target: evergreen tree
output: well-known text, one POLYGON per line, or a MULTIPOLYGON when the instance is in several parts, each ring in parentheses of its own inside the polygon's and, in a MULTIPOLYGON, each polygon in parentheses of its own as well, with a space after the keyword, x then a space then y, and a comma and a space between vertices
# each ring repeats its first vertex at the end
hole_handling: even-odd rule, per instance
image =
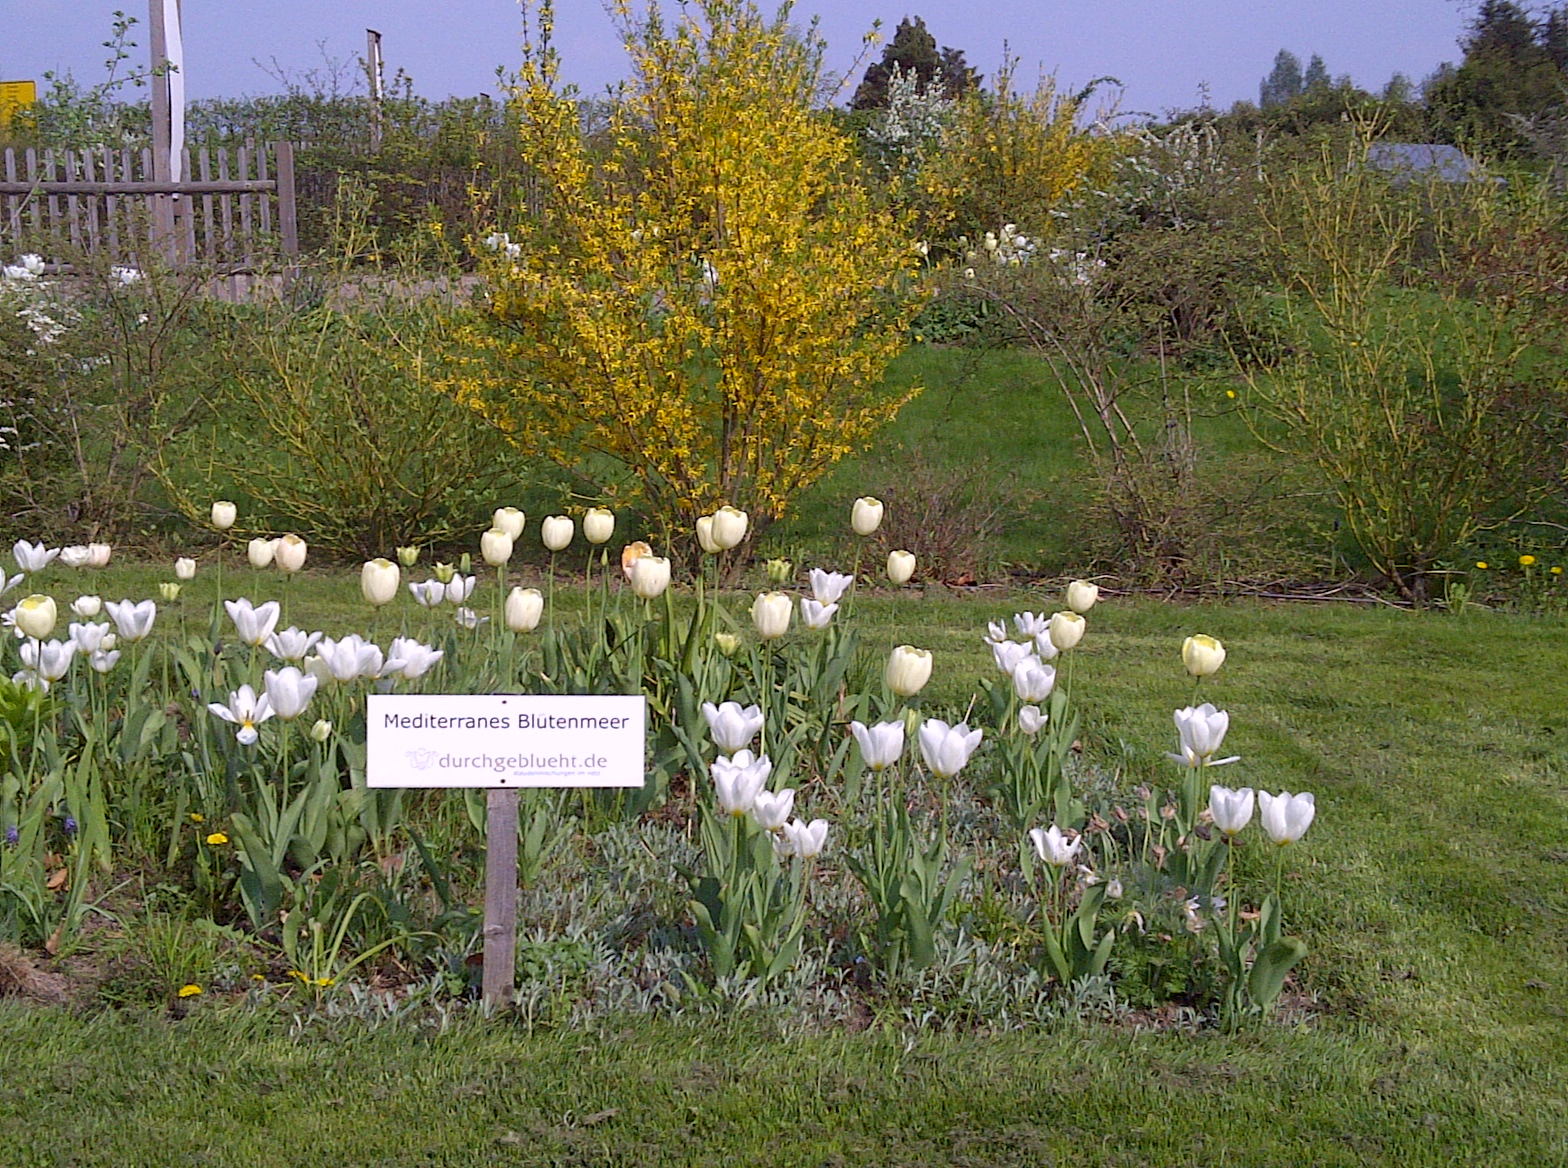
POLYGON ((1313 54, 1304 75, 1303 82, 1303 91, 1315 91, 1329 88, 1333 85, 1325 63, 1320 55, 1313 54))
POLYGON ((892 39, 885 48, 881 60, 869 67, 851 102, 851 108, 857 110, 878 109, 886 106, 888 81, 895 66, 902 72, 915 74, 922 91, 934 82, 941 86, 948 97, 955 98, 978 86, 980 75, 965 62, 963 51, 949 47, 938 48, 935 38, 926 27, 921 17, 904 17, 898 26, 892 39))
POLYGON ((1282 48, 1277 55, 1271 73, 1260 82, 1260 105, 1264 108, 1288 104, 1304 91, 1304 82, 1300 60, 1294 54, 1282 48))

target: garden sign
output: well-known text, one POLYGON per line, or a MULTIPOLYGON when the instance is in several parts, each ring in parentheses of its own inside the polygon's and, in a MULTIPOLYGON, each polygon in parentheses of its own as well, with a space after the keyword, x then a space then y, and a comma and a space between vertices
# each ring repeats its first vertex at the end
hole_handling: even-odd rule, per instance
POLYGON ((515 957, 517 874, 517 823, 521 789, 551 787, 642 787, 644 780, 646 705, 643 696, 430 695, 372 694, 367 704, 367 785, 372 788, 487 788, 486 881, 484 917, 483 992, 486 1001, 505 1002, 511 998, 515 957))

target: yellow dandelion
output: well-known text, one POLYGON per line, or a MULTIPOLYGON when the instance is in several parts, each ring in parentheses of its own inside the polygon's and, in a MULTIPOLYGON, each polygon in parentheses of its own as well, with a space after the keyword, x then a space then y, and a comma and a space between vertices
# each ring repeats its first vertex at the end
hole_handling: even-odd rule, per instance
POLYGON ((1237 395, 1233 388, 1226 391, 1227 398, 1231 399, 1235 399, 1237 395))
POLYGON ((1486 561, 1476 561, 1476 568, 1482 570, 1486 570, 1489 566, 1486 561))
POLYGON ((1519 564, 1523 567, 1528 567, 1532 566, 1537 562, 1535 556, 1528 554, 1524 554, 1519 557, 1519 564))
POLYGON ((203 993, 202 987, 193 983, 182 986, 178 991, 178 997, 182 999, 190 998, 199 995, 203 993))
POLYGON ((209 834, 206 838, 205 842, 211 846, 221 846, 229 843, 229 839, 226 834, 220 831, 209 834))
POLYGON ((204 814, 193 812, 189 814, 190 821, 194 824, 200 824, 204 822, 204 814))
POLYGON ((297 979, 304 983, 309 984, 311 979, 301 971, 297 970, 289 970, 286 975, 291 978, 297 979))
POLYGON ((1553 566, 1550 570, 1551 574, 1560 576, 1563 572, 1563 568, 1559 566, 1553 566))

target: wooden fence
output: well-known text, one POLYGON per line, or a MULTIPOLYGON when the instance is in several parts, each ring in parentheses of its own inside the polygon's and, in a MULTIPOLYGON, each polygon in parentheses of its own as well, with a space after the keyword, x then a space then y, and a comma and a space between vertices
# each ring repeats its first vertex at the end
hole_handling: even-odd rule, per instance
POLYGON ((4 151, 0 185, 0 251, 38 250, 49 258, 67 249, 106 256, 111 263, 140 267, 153 255, 175 266, 202 266, 229 280, 280 266, 287 270, 299 256, 293 146, 285 141, 259 147, 252 142, 233 150, 200 148, 183 151, 183 182, 156 181, 152 150, 4 151))

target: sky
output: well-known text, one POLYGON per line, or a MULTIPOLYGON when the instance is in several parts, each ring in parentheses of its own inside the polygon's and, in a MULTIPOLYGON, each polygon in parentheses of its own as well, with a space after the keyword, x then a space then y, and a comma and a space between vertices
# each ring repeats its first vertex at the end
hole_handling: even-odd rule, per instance
MULTIPOLYGON (((802 23, 819 14, 831 70, 851 77, 842 100, 879 49, 855 65, 865 35, 879 17, 886 39, 905 15, 920 15, 940 45, 962 48, 969 63, 990 78, 1007 49, 1019 60, 1019 80, 1053 72, 1062 86, 1074 88, 1105 74, 1122 80, 1121 111, 1138 114, 1257 99, 1259 83, 1281 47, 1306 60, 1317 52, 1336 78, 1348 73, 1357 84, 1376 91, 1398 70, 1418 82, 1442 62, 1461 59, 1457 41, 1472 10, 1461 0, 986 0, 798 0, 793 17, 802 23)), ((365 28, 381 30, 388 78, 398 67, 408 71, 417 92, 432 98, 497 92, 496 68, 514 68, 519 56, 521 17, 513 0, 183 0, 187 93, 191 98, 232 97, 278 91, 277 69, 303 83, 334 57, 350 70, 365 51, 365 28)), ((115 8, 138 17, 133 62, 146 62, 146 0, 0 0, 0 80, 42 79, 43 71, 70 72, 83 84, 101 82, 115 8)), ((592 94, 625 75, 625 58, 614 21, 599 0, 557 0, 556 38, 566 78, 592 94)))

